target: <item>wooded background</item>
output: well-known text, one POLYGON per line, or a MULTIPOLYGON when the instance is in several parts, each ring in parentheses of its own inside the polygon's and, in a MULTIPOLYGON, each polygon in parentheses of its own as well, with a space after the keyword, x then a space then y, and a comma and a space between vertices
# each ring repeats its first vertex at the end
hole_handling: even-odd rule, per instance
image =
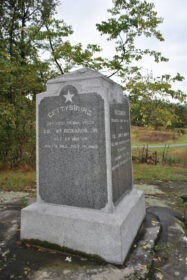
POLYGON ((165 41, 158 28, 162 21, 155 10, 154 4, 140 0, 117 0, 114 7, 108 11, 108 18, 95 26, 101 34, 107 35, 108 39, 115 42, 116 47, 114 56, 109 59, 101 56, 101 47, 95 44, 89 44, 84 49, 81 43, 74 45, 70 43, 69 38, 73 32, 73 28, 55 16, 59 2, 55 0, 5 0, 0 2, 0 163, 11 167, 26 164, 35 166, 35 106, 36 94, 45 91, 47 80, 54 78, 78 67, 89 67, 107 74, 111 79, 114 75, 120 77, 124 93, 129 96, 131 108, 131 120, 133 125, 140 126, 149 126, 159 129, 185 128, 187 121, 187 106, 185 102, 186 95, 180 90, 174 90, 172 86, 174 82, 185 79, 178 73, 173 77, 167 74, 155 78, 151 72, 144 75, 143 69, 136 64, 146 55, 151 56, 156 63, 167 62, 167 58, 163 57, 161 53, 153 50, 137 48, 135 41, 136 37, 144 36, 148 38, 153 36, 160 41, 165 41))

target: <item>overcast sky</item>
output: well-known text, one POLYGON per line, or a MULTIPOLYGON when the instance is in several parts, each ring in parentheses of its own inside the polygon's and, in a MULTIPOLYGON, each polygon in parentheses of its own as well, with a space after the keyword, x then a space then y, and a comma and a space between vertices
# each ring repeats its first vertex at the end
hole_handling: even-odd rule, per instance
MULTIPOLYGON (((146 48, 154 49, 162 52, 163 55, 169 58, 169 62, 156 64, 152 59, 145 59, 143 66, 150 70, 153 70, 154 75, 159 75, 167 73, 174 75, 178 72, 184 76, 187 80, 187 0, 152 0, 155 4, 156 10, 158 11, 158 15, 164 18, 164 22, 160 25, 160 29, 165 39, 165 42, 160 42, 155 39, 140 41, 139 44, 146 48)), ((103 54, 110 58, 113 53, 113 45, 107 41, 105 36, 100 36, 99 32, 96 29, 96 23, 100 23, 102 20, 106 20, 108 16, 107 9, 113 6, 112 0, 60 0, 61 4, 58 8, 58 17, 64 19, 66 23, 73 26, 74 33, 71 38, 71 42, 74 43, 82 42, 85 47, 89 43, 98 43, 103 49, 103 54)), ((177 87, 187 92, 187 81, 177 84, 177 87)))

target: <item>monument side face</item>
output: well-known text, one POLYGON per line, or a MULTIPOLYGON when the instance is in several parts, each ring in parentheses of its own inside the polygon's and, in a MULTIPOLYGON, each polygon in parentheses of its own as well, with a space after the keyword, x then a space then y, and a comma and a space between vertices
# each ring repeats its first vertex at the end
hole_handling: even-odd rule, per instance
POLYGON ((63 205, 74 206, 85 208, 99 209, 104 208, 107 203, 106 161, 105 140, 104 105, 104 101, 101 96, 96 93, 91 93, 79 94, 76 88, 70 84, 61 89, 59 96, 45 97, 39 102, 38 115, 39 124, 38 128, 39 162, 39 193, 41 198, 44 202, 63 205))
POLYGON ((132 189, 132 171, 131 148, 130 124, 129 103, 127 98, 123 98, 122 103, 115 103, 110 105, 110 119, 111 141, 111 150, 112 172, 112 180, 113 198, 113 202, 116 203, 123 197, 125 193, 132 189))

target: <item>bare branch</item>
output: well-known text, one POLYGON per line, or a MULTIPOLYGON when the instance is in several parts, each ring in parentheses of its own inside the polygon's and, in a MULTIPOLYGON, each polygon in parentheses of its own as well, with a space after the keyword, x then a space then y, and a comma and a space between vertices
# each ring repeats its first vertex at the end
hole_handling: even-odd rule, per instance
POLYGON ((45 26, 48 32, 48 38, 50 46, 52 52, 53 58, 56 64, 62 75, 64 74, 64 72, 61 66, 58 61, 55 57, 55 53, 54 55, 55 52, 51 37, 49 31, 49 29, 47 23, 45 26))

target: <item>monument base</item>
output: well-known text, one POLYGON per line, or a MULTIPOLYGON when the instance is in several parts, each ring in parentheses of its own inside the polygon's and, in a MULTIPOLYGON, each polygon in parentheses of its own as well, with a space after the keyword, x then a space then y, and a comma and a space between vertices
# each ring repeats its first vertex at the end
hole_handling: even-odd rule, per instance
POLYGON ((122 201, 118 204, 113 213, 106 213, 100 210, 85 209, 67 206, 56 205, 44 203, 35 203, 21 210, 21 239, 46 241, 64 247, 91 255, 96 255, 111 263, 119 264, 123 264, 133 242, 145 216, 145 202, 143 192, 137 190, 133 190, 124 197, 122 201))

